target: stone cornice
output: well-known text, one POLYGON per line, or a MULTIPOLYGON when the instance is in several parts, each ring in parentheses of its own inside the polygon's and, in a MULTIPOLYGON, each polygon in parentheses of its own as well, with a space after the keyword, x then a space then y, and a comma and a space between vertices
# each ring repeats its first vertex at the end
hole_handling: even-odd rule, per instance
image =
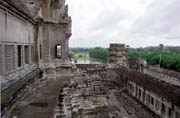
POLYGON ((37 24, 37 20, 32 16, 29 14, 24 10, 18 7, 12 3, 8 0, 0 0, 0 9, 2 9, 7 12, 17 17, 27 21, 33 24, 37 24))

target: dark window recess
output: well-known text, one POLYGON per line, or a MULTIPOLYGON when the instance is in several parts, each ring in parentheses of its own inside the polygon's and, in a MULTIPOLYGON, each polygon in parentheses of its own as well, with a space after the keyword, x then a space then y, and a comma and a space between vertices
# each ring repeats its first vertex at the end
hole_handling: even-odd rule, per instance
POLYGON ((34 49, 32 45, 31 48, 31 61, 34 62, 34 49))
POLYGON ((139 99, 141 96, 141 90, 139 88, 139 99))
POLYGON ((40 59, 42 59, 42 45, 40 45, 39 49, 40 47, 40 59))
POLYGON ((17 49, 18 53, 17 55, 18 57, 18 61, 17 59, 18 63, 18 67, 21 67, 22 65, 22 46, 18 45, 17 49))
POLYGON ((25 46, 25 63, 28 64, 29 64, 29 46, 25 46))
POLYGON ((169 107, 168 110, 168 115, 171 116, 172 111, 169 107))
POLYGON ((161 107, 162 114, 163 113, 165 113, 165 109, 166 109, 164 104, 162 102, 161 107))
POLYGON ((125 86, 127 86, 128 80, 127 76, 125 79, 125 84, 124 82, 125 86))
POLYGON ((62 48, 61 50, 61 45, 59 44, 55 46, 55 57, 57 58, 61 58, 62 56, 62 50, 61 52, 62 48))
POLYGON ((154 105, 154 99, 155 98, 151 97, 151 104, 154 105))

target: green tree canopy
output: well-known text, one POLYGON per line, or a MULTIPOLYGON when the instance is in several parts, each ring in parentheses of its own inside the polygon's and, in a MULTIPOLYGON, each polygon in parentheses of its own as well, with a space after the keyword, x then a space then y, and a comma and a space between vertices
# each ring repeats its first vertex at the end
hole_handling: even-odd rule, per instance
POLYGON ((94 49, 89 52, 91 53, 89 53, 91 58, 97 59, 104 62, 106 61, 108 53, 108 50, 105 48, 98 47, 94 48, 94 49))

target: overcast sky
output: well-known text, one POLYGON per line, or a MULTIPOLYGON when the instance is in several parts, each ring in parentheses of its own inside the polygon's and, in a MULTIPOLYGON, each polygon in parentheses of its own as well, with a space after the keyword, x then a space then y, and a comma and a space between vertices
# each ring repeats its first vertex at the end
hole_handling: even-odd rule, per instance
POLYGON ((180 46, 180 0, 67 0, 67 4, 69 4, 69 13, 72 18, 72 36, 70 39, 70 47, 94 47, 99 46, 104 47, 108 47, 110 43, 124 43, 133 47, 137 47, 156 46, 161 43, 167 45, 180 46))

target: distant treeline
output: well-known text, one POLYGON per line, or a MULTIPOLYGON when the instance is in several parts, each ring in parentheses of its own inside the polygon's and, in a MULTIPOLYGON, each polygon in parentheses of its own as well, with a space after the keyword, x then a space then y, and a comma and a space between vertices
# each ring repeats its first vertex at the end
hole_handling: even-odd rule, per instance
POLYGON ((97 47, 93 49, 89 52, 89 54, 90 58, 95 59, 102 62, 106 62, 108 54, 108 49, 106 48, 97 47))
MULTIPOLYGON (((161 66, 161 67, 172 70, 179 71, 180 71, 180 46, 178 47, 169 46, 165 46, 165 48, 163 45, 159 47, 155 47, 137 48, 130 48, 128 54, 129 58, 141 58, 147 60, 148 64, 154 66, 159 66, 159 62, 161 66)), ((108 49, 106 48, 97 47, 95 48, 71 48, 71 52, 75 53, 82 52, 89 52, 90 56, 90 58, 96 59, 102 61, 102 62, 106 62, 108 54, 108 49)))
POLYGON ((180 47, 173 47, 167 46, 169 47, 165 47, 161 50, 163 51, 160 51, 159 47, 154 47, 138 48, 134 49, 134 48, 129 49, 129 50, 128 54, 129 58, 140 58, 145 59, 148 63, 150 65, 155 66, 159 66, 159 63, 161 67, 172 70, 179 71, 180 71, 180 47), (160 62, 160 58, 161 56, 161 60, 160 62))
POLYGON ((82 48, 79 47, 75 48, 70 48, 70 51, 74 53, 83 52, 90 52, 90 51, 94 49, 92 48, 82 48))

